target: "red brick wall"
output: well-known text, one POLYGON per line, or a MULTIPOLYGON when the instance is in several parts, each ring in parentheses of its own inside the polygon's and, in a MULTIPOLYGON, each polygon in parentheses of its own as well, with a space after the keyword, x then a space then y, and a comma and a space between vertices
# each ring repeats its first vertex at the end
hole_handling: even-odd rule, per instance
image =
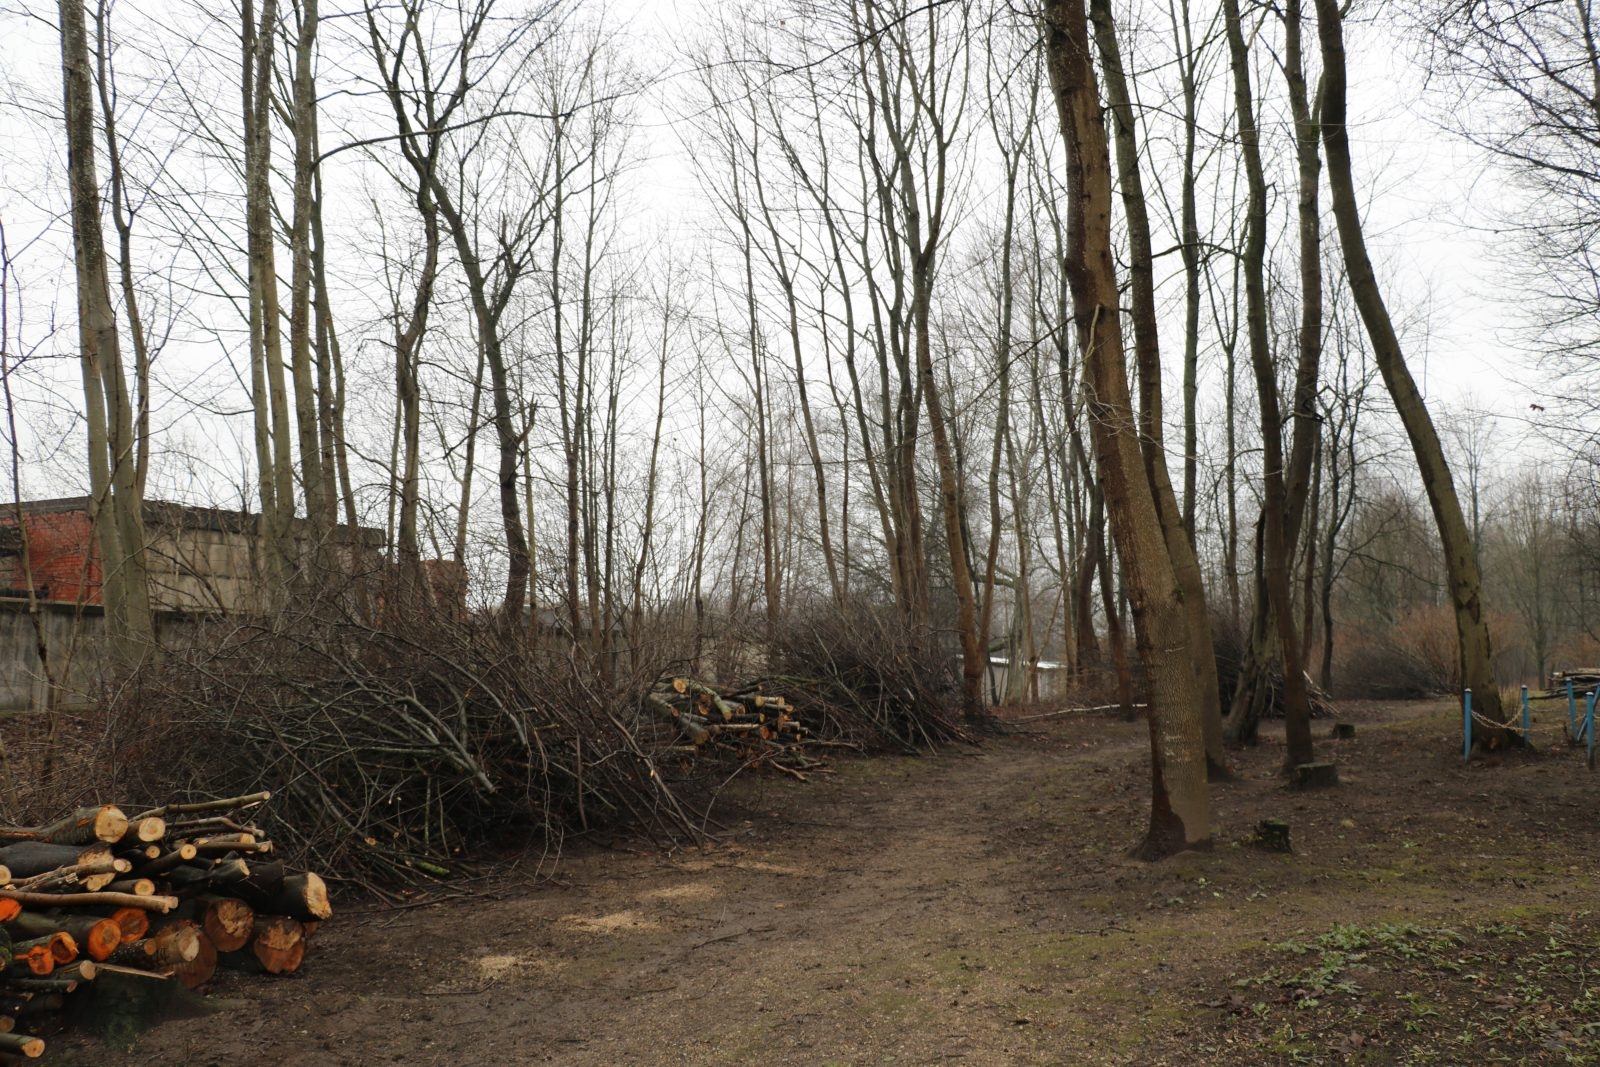
MULTIPOLYGON (((88 514, 82 510, 27 515, 33 583, 49 600, 69 602, 101 603, 101 572, 98 557, 94 551, 88 514)), ((25 587, 25 577, 20 555, 0 555, 0 588, 21 592, 25 587)), ((15 517, 7 514, 0 518, 0 525, 15 525, 15 517)))

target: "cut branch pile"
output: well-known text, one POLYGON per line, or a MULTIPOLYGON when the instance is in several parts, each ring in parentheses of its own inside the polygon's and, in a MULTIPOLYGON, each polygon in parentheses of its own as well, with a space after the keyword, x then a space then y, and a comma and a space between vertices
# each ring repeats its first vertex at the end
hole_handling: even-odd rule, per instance
POLYGON ((134 777, 122 788, 149 794, 243 792, 274 783, 273 834, 321 870, 393 902, 411 886, 470 871, 472 859, 496 850, 534 845, 557 852, 568 833, 615 827, 665 840, 695 836, 699 826, 658 768, 657 719, 638 699, 647 686, 621 680, 606 686, 567 657, 533 650, 526 632, 480 622, 414 624, 416 630, 299 619, 295 629, 239 628, 176 653, 132 686, 117 736, 132 739, 116 758, 134 777))
POLYGON ((92 990, 91 983, 179 984, 192 990, 209 981, 220 961, 258 973, 287 974, 299 969, 309 935, 332 914, 323 880, 316 873, 287 873, 270 840, 253 820, 270 796, 264 792, 225 799, 165 805, 128 815, 115 804, 82 808, 48 824, 29 828, 0 826, 0 1055, 33 1058, 43 1054, 44 1040, 21 1031, 36 1031, 61 1011, 67 995, 92 990))
POLYGON ((831 610, 796 619, 775 637, 773 652, 775 675, 763 681, 768 688, 791 695, 814 737, 831 742, 845 742, 870 752, 922 752, 948 743, 971 743, 975 739, 963 725, 958 708, 957 656, 926 633, 918 635, 907 628, 892 611, 858 607, 842 612, 831 610))

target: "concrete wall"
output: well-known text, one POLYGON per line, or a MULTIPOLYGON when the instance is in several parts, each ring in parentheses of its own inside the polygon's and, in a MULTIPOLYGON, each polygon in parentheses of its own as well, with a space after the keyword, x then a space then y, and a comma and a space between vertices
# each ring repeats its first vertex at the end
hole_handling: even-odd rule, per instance
MULTIPOLYGON (((79 611, 72 605, 40 603, 39 620, 62 705, 82 705, 97 686, 103 664, 101 644, 104 622, 102 609, 87 605, 79 611)), ((24 599, 0 598, 0 712, 46 708, 46 677, 37 650, 37 634, 24 599)))
MULTIPOLYGON (((72 605, 40 602, 39 619, 56 687, 58 707, 82 707, 101 691, 105 666, 103 645, 104 617, 102 608, 90 604, 79 609, 72 605)), ((47 709, 48 685, 37 650, 38 644, 34 622, 29 616, 26 599, 0 597, 0 713, 47 709)), ((157 643, 170 648, 195 638, 196 617, 174 613, 156 613, 155 622, 157 643)))

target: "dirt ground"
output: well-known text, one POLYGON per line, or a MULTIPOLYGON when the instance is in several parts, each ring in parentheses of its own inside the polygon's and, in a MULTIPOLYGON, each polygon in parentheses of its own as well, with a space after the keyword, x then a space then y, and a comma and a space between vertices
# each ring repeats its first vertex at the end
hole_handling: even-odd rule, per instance
POLYGON ((1011 737, 929 758, 845 759, 811 782, 748 777, 726 791, 722 812, 731 832, 710 846, 666 853, 639 846, 567 851, 551 881, 509 875, 453 890, 446 900, 400 910, 346 903, 319 933, 299 975, 277 980, 219 974, 209 998, 217 1013, 162 1022, 125 1050, 73 1032, 52 1039, 49 1063, 323 1067, 386 1064, 967 1064, 1600 1063, 1599 780, 1559 738, 1563 710, 1546 704, 1534 723, 1539 750, 1462 766, 1457 710, 1439 703, 1346 706, 1356 738, 1318 741, 1319 757, 1338 761, 1342 785, 1328 792, 1288 793, 1277 774, 1283 747, 1276 736, 1237 757, 1240 780, 1214 789, 1216 849, 1148 865, 1123 858, 1143 828, 1147 803, 1145 727, 1094 716, 1030 722, 1011 737), (1265 853, 1248 843, 1259 819, 1289 820, 1296 853, 1265 853))

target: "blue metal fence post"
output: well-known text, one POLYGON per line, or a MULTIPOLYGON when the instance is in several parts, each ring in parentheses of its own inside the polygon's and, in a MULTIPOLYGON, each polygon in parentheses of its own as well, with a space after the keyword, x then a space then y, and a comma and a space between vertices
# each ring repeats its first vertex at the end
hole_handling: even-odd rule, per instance
POLYGON ((1576 740, 1577 723, 1575 694, 1572 680, 1570 678, 1566 680, 1569 713, 1568 734, 1569 739, 1576 740))
POLYGON ((1587 766, 1592 772, 1595 768, 1595 737, 1594 720, 1595 702, 1597 694, 1600 694, 1600 688, 1597 688, 1590 696, 1587 704, 1585 720, 1585 732, 1587 740, 1587 766))
POLYGON ((1530 727, 1531 717, 1527 685, 1521 685, 1521 701, 1523 742, 1526 747, 1531 741, 1530 727))
POLYGON ((1464 689, 1463 706, 1464 733, 1463 756, 1464 762, 1470 762, 1472 741, 1471 737, 1472 733, 1472 697, 1471 688, 1464 689))

